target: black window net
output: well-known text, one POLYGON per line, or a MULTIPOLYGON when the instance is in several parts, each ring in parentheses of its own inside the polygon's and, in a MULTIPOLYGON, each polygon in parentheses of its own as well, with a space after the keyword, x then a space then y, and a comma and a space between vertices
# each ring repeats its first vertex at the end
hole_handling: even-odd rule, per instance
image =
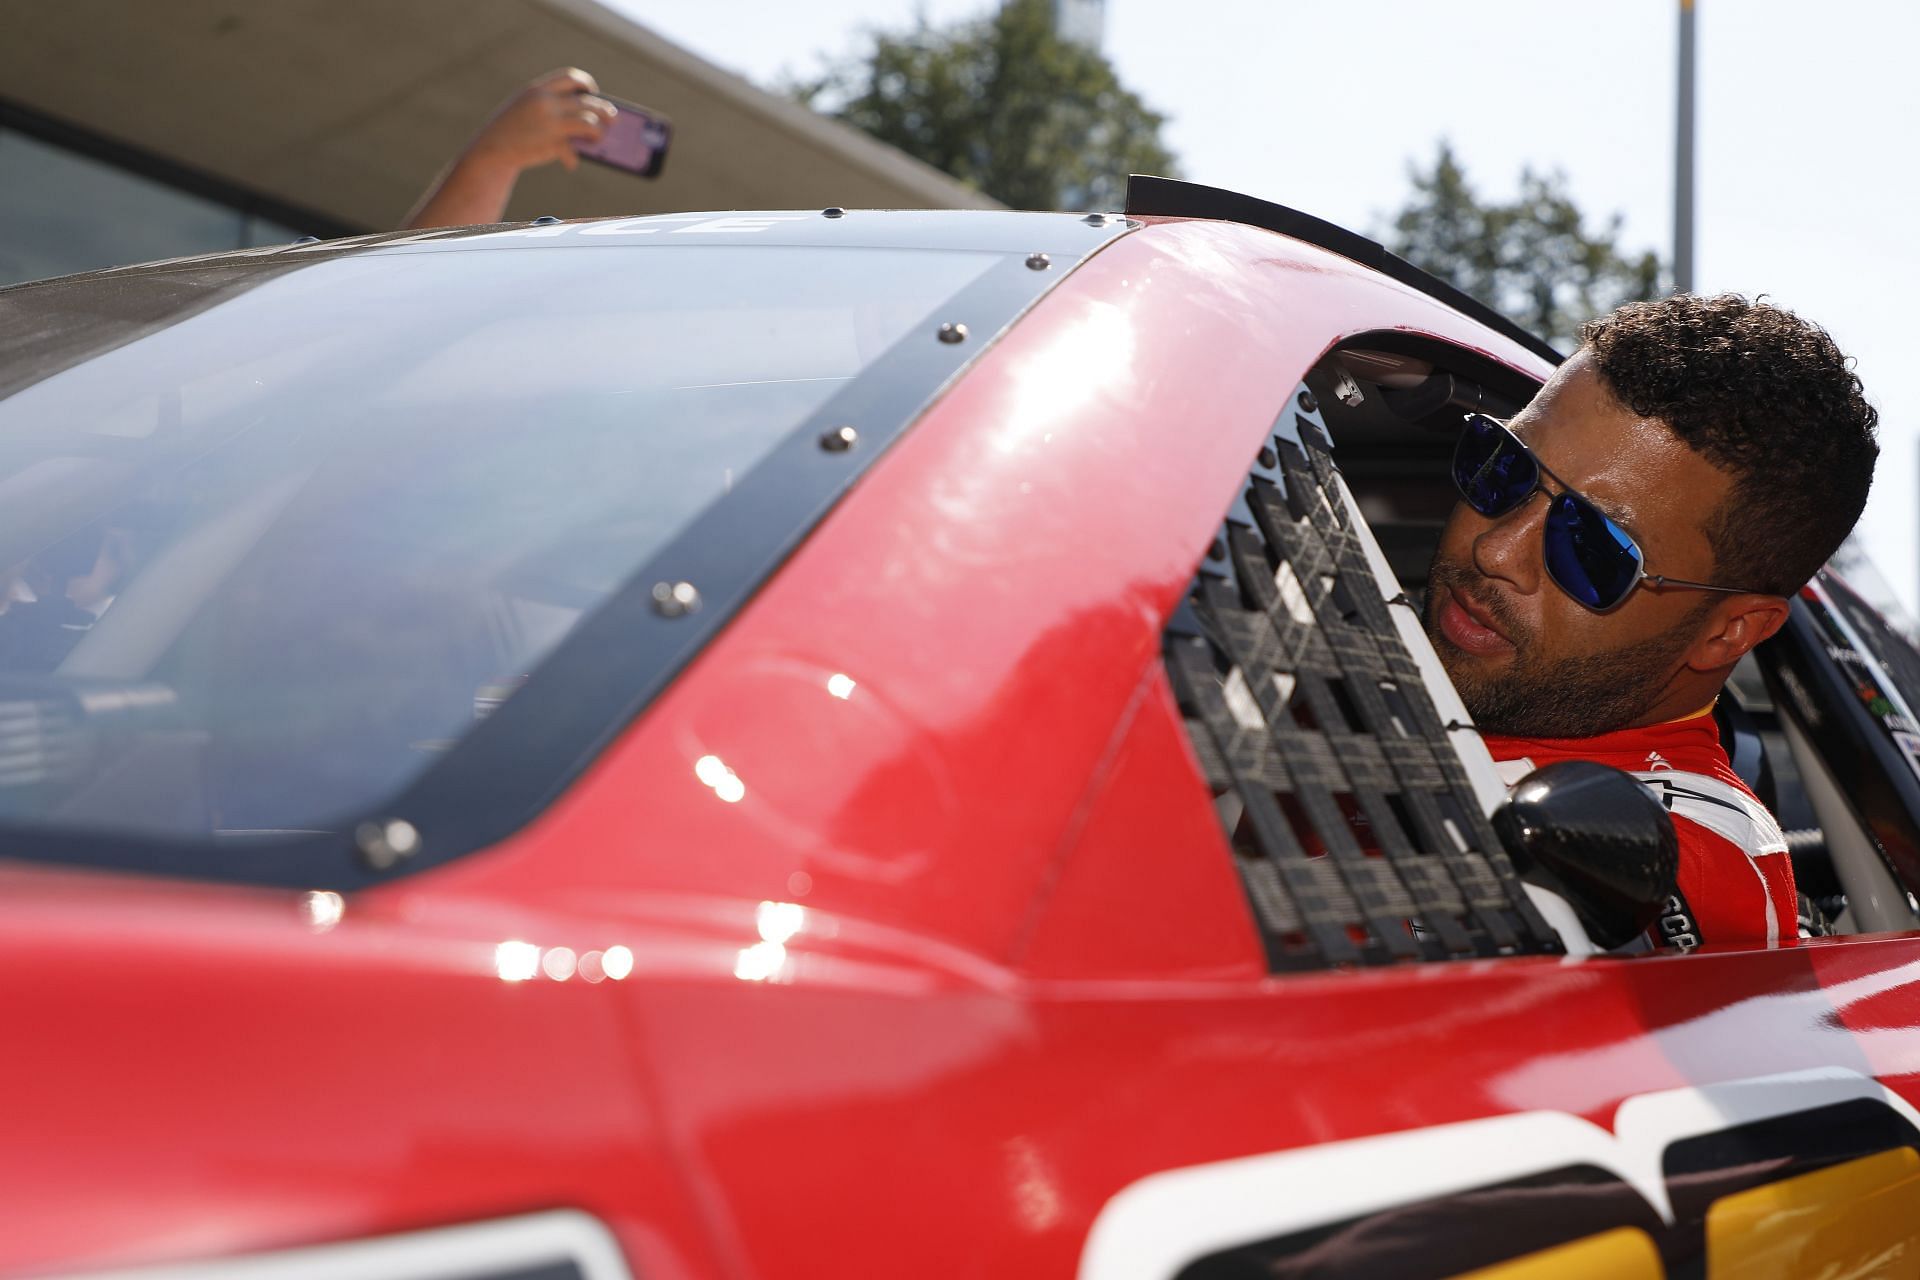
POLYGON ((1389 601, 1370 566, 1355 512, 1337 479, 1331 447, 1315 421, 1289 413, 1259 460, 1166 635, 1166 660, 1191 740, 1211 788, 1272 967, 1276 970, 1563 951, 1562 943, 1529 899, 1483 810, 1391 610, 1414 607, 1403 595, 1389 601))

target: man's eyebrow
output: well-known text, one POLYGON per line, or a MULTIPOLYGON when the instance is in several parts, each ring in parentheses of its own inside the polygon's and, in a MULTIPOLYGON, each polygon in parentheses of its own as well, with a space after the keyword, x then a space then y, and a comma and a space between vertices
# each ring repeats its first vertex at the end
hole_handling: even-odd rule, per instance
POLYGON ((1631 504, 1623 505, 1614 501, 1597 499, 1586 490, 1567 485, 1552 468, 1552 464, 1540 455, 1539 447, 1529 437, 1532 433, 1527 426, 1515 425, 1511 420, 1504 425, 1532 451, 1542 466, 1560 488, 1571 490, 1639 542, 1640 536, 1636 528, 1638 517, 1631 504))
POLYGON ((1631 506, 1623 509, 1612 503, 1604 503, 1592 497, 1583 491, 1575 491, 1583 498, 1624 531, 1638 543, 1642 538, 1636 528, 1638 519, 1631 506))

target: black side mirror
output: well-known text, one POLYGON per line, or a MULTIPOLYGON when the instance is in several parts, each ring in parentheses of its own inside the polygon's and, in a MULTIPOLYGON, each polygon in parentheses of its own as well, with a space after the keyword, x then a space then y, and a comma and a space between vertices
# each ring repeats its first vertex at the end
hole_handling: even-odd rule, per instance
POLYGON ((1563 761, 1532 772, 1515 785, 1491 819, 1521 878, 1558 894, 1570 904, 1597 946, 1610 950, 1630 943, 1656 922, 1677 884, 1678 844, 1670 815, 1647 788, 1621 770, 1587 761, 1563 761))

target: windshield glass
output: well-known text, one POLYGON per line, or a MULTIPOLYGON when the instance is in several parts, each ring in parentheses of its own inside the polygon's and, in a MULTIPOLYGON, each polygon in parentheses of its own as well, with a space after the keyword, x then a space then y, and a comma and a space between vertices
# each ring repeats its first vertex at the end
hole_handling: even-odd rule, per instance
POLYGON ((397 792, 514 691, 573 627, 891 344, 1000 259, 989 253, 861 248, 611 246, 581 253, 522 248, 366 254, 284 265, 218 263, 25 287, 0 299, 0 822, 208 838, 338 829, 397 792))

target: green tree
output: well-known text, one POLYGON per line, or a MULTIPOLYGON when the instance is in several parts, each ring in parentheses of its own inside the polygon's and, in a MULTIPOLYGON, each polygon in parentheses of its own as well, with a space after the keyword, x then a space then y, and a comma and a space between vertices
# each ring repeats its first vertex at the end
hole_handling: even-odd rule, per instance
POLYGON ((1385 240, 1390 250, 1493 307, 1529 330, 1571 350, 1580 324, 1624 302, 1654 298, 1665 290, 1669 273, 1652 250, 1635 255, 1617 246, 1623 218, 1617 212, 1599 229, 1589 229, 1567 191, 1565 175, 1523 168, 1518 197, 1510 203, 1486 202, 1474 192, 1450 145, 1442 140, 1431 168, 1409 167, 1414 193, 1392 221, 1385 240))
POLYGON ((845 121, 1016 208, 1119 208, 1130 171, 1172 175, 1175 161, 1159 137, 1164 118, 1121 84, 1109 63, 1099 54, 1056 36, 1047 0, 1007 0, 995 13, 978 19, 935 28, 922 17, 912 31, 868 33, 870 47, 830 65, 820 78, 792 86, 800 101, 845 121))

